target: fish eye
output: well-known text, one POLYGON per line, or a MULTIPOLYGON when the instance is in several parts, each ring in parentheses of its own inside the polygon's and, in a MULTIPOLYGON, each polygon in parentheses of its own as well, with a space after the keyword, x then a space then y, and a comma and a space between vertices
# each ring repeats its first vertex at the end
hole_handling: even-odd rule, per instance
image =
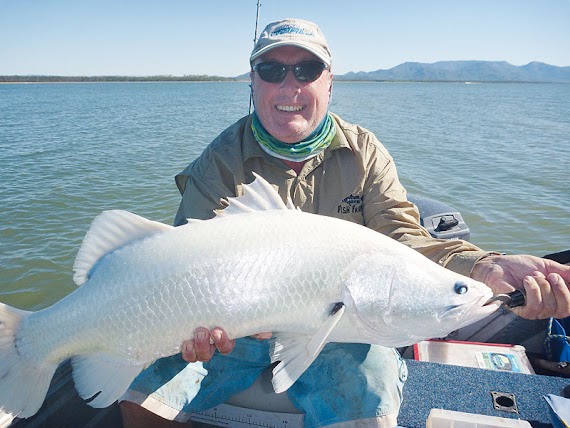
POLYGON ((468 289, 468 285, 463 282, 459 281, 455 283, 454 288, 455 293, 461 295, 467 293, 468 289))

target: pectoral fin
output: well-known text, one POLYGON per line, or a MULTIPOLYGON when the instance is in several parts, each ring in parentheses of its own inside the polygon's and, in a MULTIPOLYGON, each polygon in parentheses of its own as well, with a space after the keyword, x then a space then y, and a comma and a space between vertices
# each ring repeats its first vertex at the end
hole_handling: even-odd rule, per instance
POLYGON ((303 336, 287 333, 277 333, 272 341, 270 354, 272 362, 281 361, 273 370, 273 376, 272 383, 275 391, 278 393, 285 391, 297 380, 316 358, 328 341, 328 337, 344 313, 345 308, 343 303, 337 303, 331 311, 329 316, 326 321, 312 337, 308 336, 303 336))

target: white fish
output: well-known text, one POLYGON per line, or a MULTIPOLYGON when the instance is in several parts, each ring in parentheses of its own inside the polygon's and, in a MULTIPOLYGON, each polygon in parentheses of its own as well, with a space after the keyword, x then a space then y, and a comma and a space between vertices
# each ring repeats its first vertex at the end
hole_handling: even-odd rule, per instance
POLYGON ((229 205, 213 219, 204 221, 194 220, 177 228, 151 221, 124 211, 105 211, 93 221, 76 259, 74 279, 81 287, 52 306, 34 313, 19 310, 0 303, 0 410, 26 418, 37 412, 44 399, 54 372, 62 361, 71 358, 76 389, 84 399, 101 392, 89 405, 105 408, 119 398, 142 369, 158 358, 178 353, 183 341, 190 337, 195 328, 221 326, 234 338, 266 331, 275 332, 271 359, 280 362, 274 370, 273 384, 277 393, 286 390, 313 361, 327 342, 348 342, 371 343, 392 347, 406 346, 427 338, 438 337, 483 318, 498 308, 500 303, 485 305, 493 293, 485 285, 445 269, 404 245, 365 227, 346 221, 302 212, 285 203, 269 183, 258 176, 254 183, 244 186, 245 196, 229 199, 229 205))

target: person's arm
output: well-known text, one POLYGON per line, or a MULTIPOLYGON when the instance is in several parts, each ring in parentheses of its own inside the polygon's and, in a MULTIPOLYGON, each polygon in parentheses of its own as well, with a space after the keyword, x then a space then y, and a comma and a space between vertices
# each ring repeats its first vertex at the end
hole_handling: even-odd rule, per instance
POLYGON ((551 317, 562 318, 570 316, 570 266, 565 266, 550 260, 542 259, 528 255, 503 256, 498 253, 484 251, 469 242, 458 240, 441 240, 433 238, 420 224, 418 209, 407 200, 406 192, 400 182, 392 158, 384 151, 380 150, 371 165, 364 201, 364 212, 366 226, 385 234, 418 251, 435 262, 449 269, 480 281, 489 286, 495 294, 521 289, 526 293, 526 306, 513 309, 516 314, 526 319, 543 319, 551 317))
POLYGON ((179 226, 187 223, 187 219, 196 219, 205 220, 213 218, 215 215, 214 210, 223 208, 221 201, 222 198, 234 196, 235 188, 233 184, 225 177, 215 171, 210 171, 208 177, 198 174, 193 171, 193 167, 199 168, 196 164, 201 159, 197 159, 192 165, 180 174, 176 176, 176 183, 182 196, 177 213, 175 218, 174 225, 179 226))
MULTIPOLYGON (((196 162, 175 178, 182 197, 175 221, 175 226, 184 225, 189 218, 208 219, 214 217, 214 210, 222 208, 221 198, 234 195, 235 186, 232 178, 213 167, 209 168, 206 176, 202 175, 195 177, 196 170, 200 171, 202 162, 212 165, 206 158, 205 162, 200 157, 196 162)), ((222 327, 216 327, 211 330, 202 326, 193 332, 193 338, 184 342, 181 347, 182 357, 188 362, 194 362, 199 361, 206 362, 211 359, 216 349, 223 354, 231 353, 235 345, 235 340, 230 339, 222 327)), ((270 338, 272 333, 262 333, 252 336, 261 340, 270 338)))
MULTIPOLYGON (((221 208, 219 190, 216 194, 216 188, 223 187, 223 181, 220 176, 218 181, 215 176, 213 180, 217 185, 209 185, 206 180, 193 177, 192 168, 197 166, 193 164, 175 179, 182 196, 175 220, 175 227, 185 224, 189 218, 208 219, 214 217, 214 210, 221 208)), ((189 362, 201 361, 206 362, 211 359, 216 349, 223 354, 231 353, 235 345, 235 340, 230 339, 224 330, 218 327, 211 329, 200 327, 193 332, 193 338, 186 341, 182 344, 181 350, 183 359, 189 362)), ((234 193, 227 190, 225 196, 230 196, 234 193)), ((201 162, 200 158, 196 162, 201 162)))
POLYGON ((455 272, 468 276, 477 260, 492 253, 483 250, 467 241, 435 239, 420 224, 420 216, 417 207, 407 199, 407 193, 400 181, 393 159, 378 142, 377 151, 372 155, 368 166, 364 197, 364 225, 392 238, 414 249, 433 261, 455 272))

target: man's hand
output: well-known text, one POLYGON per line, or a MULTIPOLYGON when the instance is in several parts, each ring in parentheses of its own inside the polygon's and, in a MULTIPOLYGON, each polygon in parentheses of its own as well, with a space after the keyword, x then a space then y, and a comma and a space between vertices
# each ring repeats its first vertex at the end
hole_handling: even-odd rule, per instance
POLYGON ((524 290, 526 297, 526 302, 525 306, 513 308, 513 312, 522 317, 528 319, 564 318, 570 316, 570 266, 565 266, 553 261, 528 255, 497 256, 492 255, 484 258, 475 264, 471 274, 472 278, 488 285, 495 294, 511 292, 516 289, 524 290))
POLYGON ((231 340, 223 329, 217 327, 211 330, 201 327, 195 330, 193 339, 185 341, 182 346, 182 355, 184 360, 188 362, 194 362, 199 361, 206 362, 210 360, 215 352, 216 348, 223 354, 227 354, 231 352, 235 345, 235 340, 231 340))
MULTIPOLYGON (((235 340, 230 339, 227 334, 222 328, 217 327, 211 330, 201 327, 195 330, 193 339, 188 340, 184 342, 181 349, 183 359, 188 362, 193 362, 200 361, 205 362, 210 361, 216 349, 222 354, 227 354, 231 352, 235 345, 235 340)), ((251 336, 255 339, 262 340, 271 338, 272 333, 261 333, 251 336)))

